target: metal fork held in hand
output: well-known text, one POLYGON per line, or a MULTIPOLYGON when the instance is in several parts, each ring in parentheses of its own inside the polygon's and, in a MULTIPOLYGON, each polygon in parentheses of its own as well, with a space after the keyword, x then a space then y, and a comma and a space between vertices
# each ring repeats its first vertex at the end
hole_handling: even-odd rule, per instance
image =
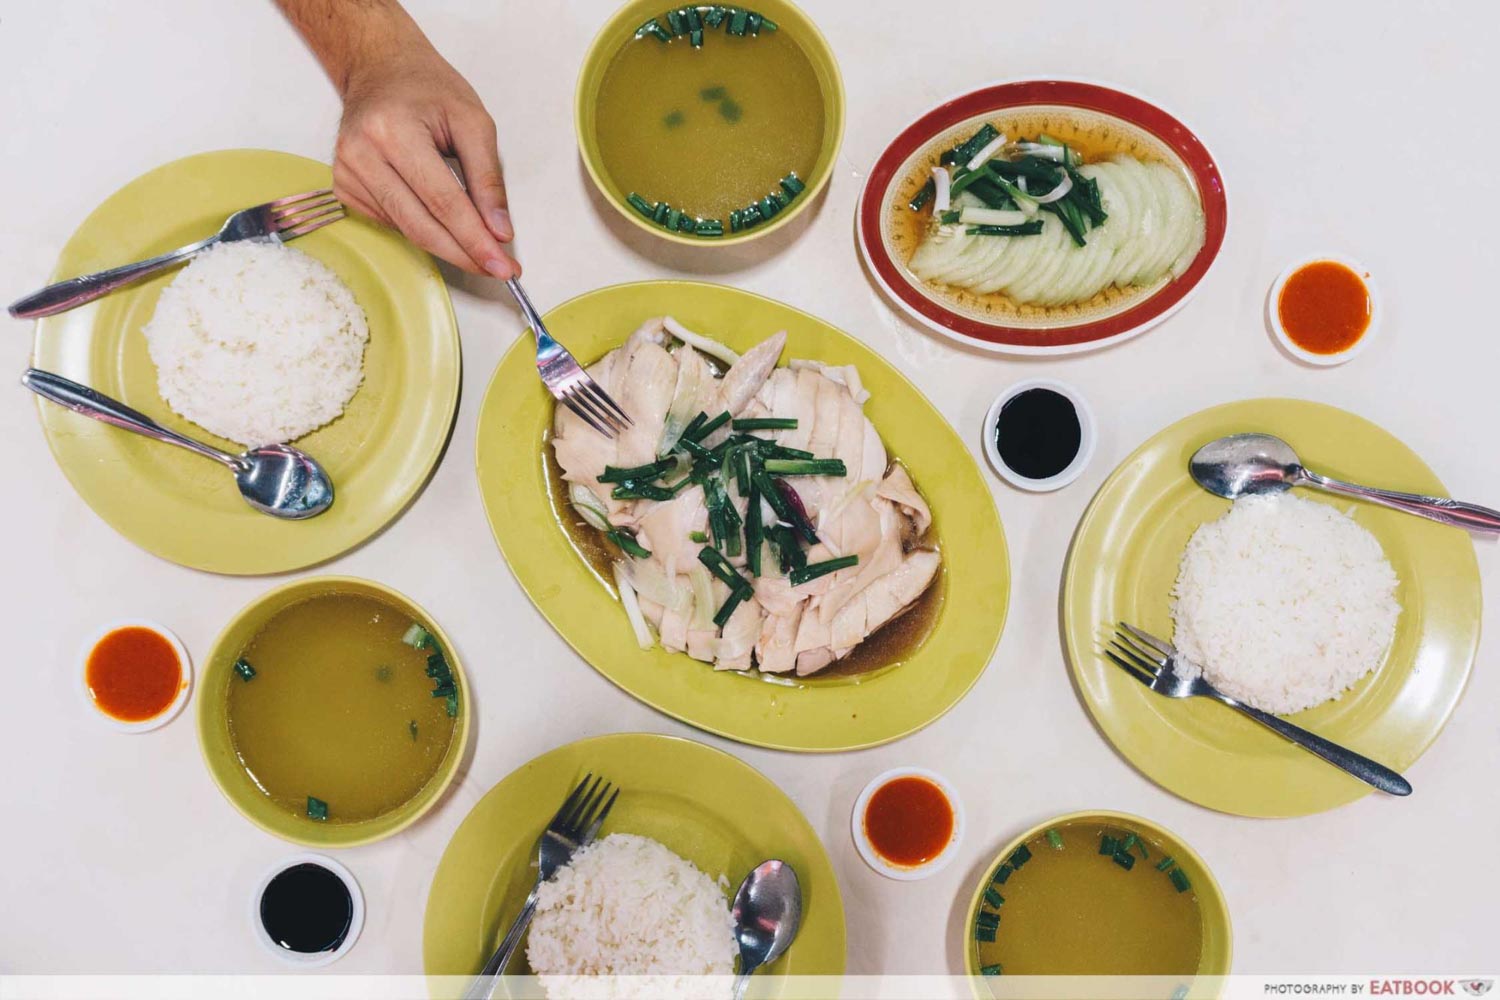
POLYGON ((572 354, 551 336, 517 279, 511 278, 506 284, 521 310, 535 337, 537 345, 536 362, 540 376, 549 393, 600 434, 611 439, 634 423, 631 418, 579 364, 572 354))
POLYGON ((620 792, 607 781, 589 774, 574 788, 537 842, 537 879, 520 912, 499 946, 464 995, 465 1000, 486 1000, 493 995, 498 976, 502 975, 534 915, 541 885, 552 878, 570 859, 577 850, 593 842, 620 792))
POLYGON ((1238 711, 1375 788, 1393 795, 1404 796, 1412 792, 1411 784, 1394 770, 1301 728, 1277 716, 1242 703, 1220 692, 1200 676, 1189 676, 1178 672, 1176 666, 1181 655, 1170 644, 1122 621, 1109 648, 1103 653, 1128 674, 1158 694, 1173 698, 1206 696, 1238 711))
POLYGON ((310 233, 344 217, 344 208, 329 189, 320 189, 282 198, 236 212, 228 218, 217 234, 156 257, 56 283, 20 299, 9 306, 10 316, 23 319, 55 315, 94 300, 132 283, 188 260, 215 244, 257 238, 272 238, 285 242, 310 233))

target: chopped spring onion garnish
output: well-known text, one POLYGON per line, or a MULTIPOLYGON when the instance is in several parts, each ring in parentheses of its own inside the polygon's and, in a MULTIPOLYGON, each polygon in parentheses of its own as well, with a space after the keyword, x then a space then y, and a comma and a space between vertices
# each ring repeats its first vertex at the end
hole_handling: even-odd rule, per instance
POLYGON ((725 626, 737 608, 745 599, 745 595, 736 590, 732 590, 723 604, 713 618, 714 625, 721 629, 725 626))
POLYGON ((1014 871, 1013 867, 1008 863, 1002 863, 997 869, 992 879, 992 884, 1005 884, 1014 871))
POLYGON ((424 649, 433 641, 430 633, 420 624, 413 622, 402 636, 402 642, 415 649, 424 649))
POLYGON ((627 202, 642 215, 649 220, 654 220, 654 206, 635 192, 630 192, 627 197, 627 202))
POLYGON ((908 203, 910 211, 920 211, 936 193, 935 175, 929 177, 908 203))
POLYGON ((1102 835, 1098 853, 1101 855, 1113 855, 1118 852, 1119 841, 1114 837, 1107 834, 1102 835))
POLYGON ((1166 856, 1155 866, 1158 871, 1167 871, 1174 866, 1175 862, 1174 858, 1170 856, 1166 856))
POLYGON ((760 577, 762 570, 763 529, 762 527, 762 506, 752 484, 748 484, 747 507, 744 519, 744 536, 746 565, 753 576, 760 577))
POLYGON ((1062 171, 1060 180, 1054 188, 1045 194, 1032 196, 1039 205, 1050 204, 1066 196, 1073 187, 1073 182, 1070 172, 1062 171))
POLYGON ((606 537, 623 551, 632 557, 640 559, 649 558, 652 553, 641 545, 634 536, 624 529, 615 529, 607 532, 606 537))
POLYGON ((717 550, 711 547, 706 547, 698 551, 698 559, 714 576, 744 598, 752 597, 753 589, 750 583, 741 576, 737 572, 717 550))
POLYGON ((807 565, 790 573, 788 579, 792 586, 798 586, 834 572, 857 565, 860 557, 856 554, 841 557, 807 565))
POLYGON ((1168 874, 1173 885, 1179 893, 1187 891, 1191 888, 1190 882, 1184 871, 1179 867, 1174 867, 1168 874))
POLYGON ((988 886, 985 890, 983 895, 986 902, 991 907, 998 908, 1004 904, 1004 897, 992 886, 988 886))
POLYGON ((1116 864, 1128 871, 1133 868, 1136 860, 1134 855, 1123 850, 1113 854, 1113 859, 1116 864))
POLYGON ((1019 225, 1004 226, 996 225, 983 225, 967 227, 965 231, 966 235, 991 236, 1032 236, 1040 234, 1043 230, 1043 222, 1037 218, 1019 225))
POLYGON ((1051 847, 1055 850, 1062 850, 1064 847, 1064 843, 1060 833, 1057 829, 1053 828, 1046 831, 1046 836, 1051 847))
POLYGON ((1000 922, 1000 914, 981 910, 976 917, 976 923, 981 926, 994 927, 998 927, 1000 922))
POLYGON ((618 483, 636 480, 650 480, 660 476, 674 467, 677 461, 672 458, 666 458, 645 465, 622 468, 608 465, 598 477, 600 483, 618 483))
POLYGON ((1138 841, 1138 835, 1131 831, 1119 845, 1119 852, 1129 852, 1135 845, 1138 841))
POLYGON ((951 179, 947 168, 942 166, 932 167, 932 180, 934 184, 934 191, 933 212, 938 213, 946 211, 951 207, 951 179))
POLYGON ((413 741, 417 740, 419 732, 417 722, 413 719, 408 722, 408 732, 410 737, 413 741))
POLYGON ((693 531, 689 533, 689 539, 694 542, 700 544, 706 544, 709 540, 708 535, 702 531, 693 531))
POLYGON ((1002 966, 999 962, 981 967, 981 975, 986 976, 1000 976, 1003 972, 1002 966))
POLYGON ((974 225, 1018 226, 1027 223, 1027 216, 1021 210, 1000 210, 989 208, 966 207, 961 210, 958 221, 965 224, 974 225))
POLYGON ((306 815, 310 818, 317 821, 326 821, 328 817, 328 805, 325 801, 309 795, 306 804, 306 815))
POLYGON ((763 463, 767 472, 775 475, 786 476, 830 476, 843 477, 847 476, 847 469, 842 459, 768 459, 763 463))
POLYGON ((257 672, 247 660, 240 658, 235 661, 233 668, 237 675, 244 681, 249 681, 254 679, 257 672))
POLYGON ((1022 868, 1032 857, 1032 853, 1026 845, 1022 844, 1013 853, 1009 861, 1013 868, 1018 869, 1022 868))
POLYGON ((797 429, 799 422, 797 418, 781 418, 769 417, 767 418, 737 418, 732 421, 732 429, 736 431, 771 430, 784 430, 797 429))
POLYGON ((960 221, 962 214, 962 210, 950 210, 938 214, 940 223, 945 224, 956 224, 960 221))
POLYGON ((985 123, 968 139, 946 155, 945 163, 967 163, 981 150, 1001 134, 991 124, 985 123))
POLYGON ((789 199, 794 198, 803 191, 805 190, 805 184, 798 176, 795 171, 791 171, 779 181, 779 184, 785 192, 789 199))
POLYGON ((998 134, 972 156, 965 165, 967 170, 977 170, 1000 150, 1007 142, 1007 138, 1002 134, 998 134))
POLYGON ((704 413, 700 413, 683 433, 682 439, 696 443, 700 441, 731 420, 731 415, 728 411, 724 411, 709 420, 704 413), (704 422, 700 423, 698 418, 702 418, 704 422))
POLYGON ((994 942, 996 939, 997 928, 976 924, 974 932, 976 940, 983 942, 990 943, 994 942))
POLYGON ((676 493, 676 489, 645 483, 637 480, 633 480, 619 484, 610 492, 613 499, 646 499, 663 502, 672 499, 676 493))

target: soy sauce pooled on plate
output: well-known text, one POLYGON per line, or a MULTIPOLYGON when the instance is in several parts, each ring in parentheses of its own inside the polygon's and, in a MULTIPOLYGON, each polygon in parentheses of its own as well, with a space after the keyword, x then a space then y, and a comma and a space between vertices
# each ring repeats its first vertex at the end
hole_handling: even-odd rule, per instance
POLYGON ((316 863, 304 862, 289 867, 275 875, 265 887, 259 903, 259 918, 272 941, 289 952, 312 954, 335 951, 342 945, 350 930, 354 914, 354 902, 349 888, 338 874, 316 863))
POLYGON ((1064 471, 1078 455, 1082 442, 1082 428, 1076 405, 1061 393, 1043 386, 1024 390, 1005 402, 1001 408, 994 432, 997 450, 1003 463, 1021 477, 1034 480, 1048 479, 1064 471))

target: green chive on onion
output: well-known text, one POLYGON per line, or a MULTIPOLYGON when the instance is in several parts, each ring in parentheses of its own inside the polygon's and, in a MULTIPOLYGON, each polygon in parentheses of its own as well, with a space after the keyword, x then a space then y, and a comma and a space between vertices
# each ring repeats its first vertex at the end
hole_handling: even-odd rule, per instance
POLYGON ((1062 850, 1065 846, 1061 835, 1059 831, 1054 828, 1046 830, 1046 836, 1052 848, 1056 850, 1062 850))
POLYGON ((308 796, 306 804, 306 815, 311 819, 318 821, 326 821, 328 817, 328 804, 322 800, 312 796, 308 796))
POLYGON ((985 889, 983 896, 987 904, 995 908, 1002 906, 1004 902, 1004 898, 992 885, 985 889))
POLYGON ((910 200, 907 205, 912 212, 920 211, 935 195, 935 181, 930 177, 910 200))
POLYGON ((606 533, 606 537, 624 552, 634 558, 641 559, 649 558, 652 553, 639 544, 635 537, 622 529, 616 529, 606 533))
POLYGON ((790 573, 788 577, 790 584, 794 587, 801 585, 821 577, 858 564, 860 557, 856 554, 807 565, 790 573))
POLYGON ((238 676, 245 681, 253 680, 257 672, 247 660, 240 658, 235 661, 233 668, 238 676))
POLYGON ((787 476, 818 476, 847 477, 847 468, 841 459, 815 459, 805 460, 767 459, 764 463, 766 471, 774 475, 787 476))
POLYGON ((1169 873, 1169 877, 1173 885, 1179 893, 1188 891, 1191 887, 1189 880, 1184 871, 1179 867, 1174 867, 1169 873))
POLYGON ((667 458, 643 465, 622 468, 606 464, 604 471, 597 477, 600 483, 617 483, 631 481, 656 479, 674 467, 676 459, 667 458))
POLYGON ((648 219, 652 219, 654 210, 652 205, 635 192, 631 192, 627 197, 627 201, 639 214, 648 219))
POLYGON ((799 422, 797 418, 737 418, 733 420, 731 425, 733 430, 738 431, 771 430, 786 430, 797 429, 799 422))

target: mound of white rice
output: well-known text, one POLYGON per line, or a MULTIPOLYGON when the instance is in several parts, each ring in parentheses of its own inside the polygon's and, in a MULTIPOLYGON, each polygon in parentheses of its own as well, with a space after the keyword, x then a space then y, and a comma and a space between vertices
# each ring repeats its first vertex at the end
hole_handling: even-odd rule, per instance
POLYGON ((1223 517, 1198 527, 1185 549, 1174 589, 1174 644, 1187 659, 1200 666, 1205 677, 1225 694, 1266 711, 1285 715, 1334 699, 1380 664, 1393 638, 1400 609, 1395 593, 1399 581, 1376 538, 1351 517, 1329 505, 1286 494, 1240 498, 1223 517))
POLYGON ((323 264, 300 251, 271 242, 241 241, 217 245, 194 259, 162 292, 153 317, 144 329, 149 353, 157 369, 159 393, 173 411, 214 434, 249 447, 295 440, 339 416, 359 386, 368 331, 365 316, 349 289, 323 264))
MULTIPOLYGON (((589 994, 588 984, 567 978, 579 976, 730 976, 738 950, 724 889, 706 874, 654 839, 616 832, 575 853, 571 862, 542 886, 527 945, 527 960, 549 996, 589 994)), ((667 981, 612 980, 609 995, 663 996, 675 992, 667 981)))

